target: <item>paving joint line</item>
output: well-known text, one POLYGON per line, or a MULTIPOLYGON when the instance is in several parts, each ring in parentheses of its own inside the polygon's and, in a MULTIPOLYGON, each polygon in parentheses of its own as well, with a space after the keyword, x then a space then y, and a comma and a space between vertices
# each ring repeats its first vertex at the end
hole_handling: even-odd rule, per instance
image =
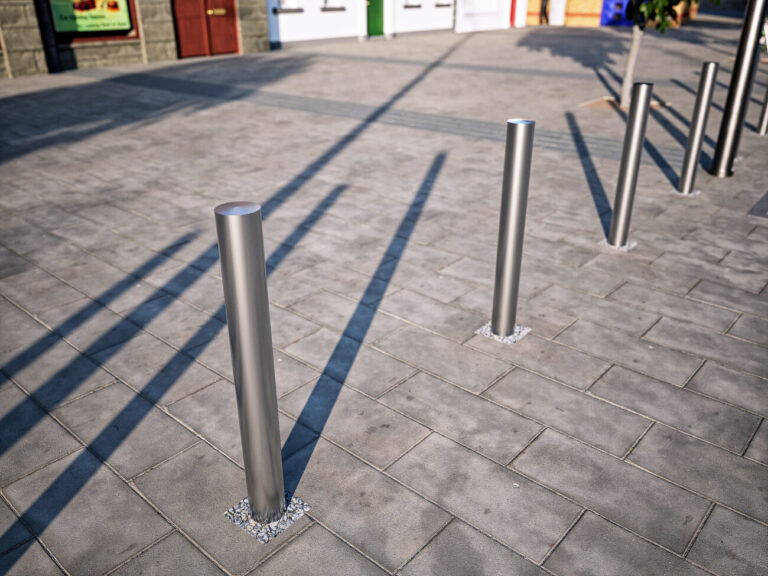
POLYGON ((696 530, 689 541, 685 548, 683 553, 683 557, 687 559, 687 558, 699 535, 703 529, 713 510, 714 510, 715 504, 714 502, 710 502, 708 508, 703 517, 699 523, 696 530))
POLYGON ((557 548, 565 539, 572 530, 585 514, 588 510, 586 508, 582 508, 575 518, 558 539, 550 548, 541 561, 537 565, 541 568, 554 552, 557 548))

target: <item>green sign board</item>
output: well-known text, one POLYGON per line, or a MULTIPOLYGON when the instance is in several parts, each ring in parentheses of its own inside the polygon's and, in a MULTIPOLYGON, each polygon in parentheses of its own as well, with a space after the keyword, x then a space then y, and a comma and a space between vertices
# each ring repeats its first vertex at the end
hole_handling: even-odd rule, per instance
POLYGON ((49 0, 51 8, 56 32, 63 33, 118 32, 131 30, 132 26, 128 5, 128 0, 49 0))

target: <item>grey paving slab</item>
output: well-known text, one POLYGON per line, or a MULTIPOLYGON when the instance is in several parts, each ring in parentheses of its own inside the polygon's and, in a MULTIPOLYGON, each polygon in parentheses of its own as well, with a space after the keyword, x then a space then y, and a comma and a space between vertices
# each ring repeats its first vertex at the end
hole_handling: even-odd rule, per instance
POLYGON ((49 335, 50 331, 3 298, 0 302, 0 353, 16 352, 32 344, 36 341, 49 335))
POLYGON ((768 465, 768 425, 764 419, 761 424, 751 442, 745 454, 748 457, 768 465))
POLYGON ((154 510, 90 453, 80 450, 5 488, 4 492, 12 504, 23 514, 28 525, 38 534, 54 555, 71 574, 88 574, 104 572, 126 560, 170 530, 170 525, 154 510), (119 510, 119 523, 115 518, 119 510))
POLYGON ((277 348, 284 348, 292 343, 296 342, 320 329, 319 325, 309 321, 287 310, 274 306, 270 306, 270 322, 272 329, 272 335, 273 345, 277 348))
POLYGON ((13 550, 4 555, 0 556, 0 571, 9 576, 27 576, 33 574, 36 576, 59 576, 64 574, 40 545, 35 540, 32 543, 13 550))
POLYGON ((460 576, 490 576, 500 574, 513 574, 517 576, 542 576, 546 573, 534 564, 518 555, 459 520, 454 520, 412 560, 400 571, 405 576, 441 576, 445 574, 460 576))
POLYGON ((707 572, 687 562, 683 559, 587 511, 576 525, 544 564, 547 569, 559 576, 612 576, 620 574, 648 573, 663 576, 704 576, 707 572))
POLYGON ((13 301, 31 313, 36 314, 44 310, 66 304, 82 298, 83 294, 41 269, 37 268, 0 279, 0 293, 13 301))
POLYGON ((731 574, 741 576, 768 574, 768 547, 764 546, 768 539, 768 527, 720 506, 716 506, 704 526, 688 556, 693 561, 719 574, 731 574))
POLYGON ((151 404, 121 383, 117 383, 83 397, 55 411, 58 418, 90 446, 97 455, 111 464, 125 477, 131 478, 197 442, 197 438, 151 404))
POLYGON ((678 386, 683 386, 702 362, 697 358, 669 348, 650 344, 638 338, 608 329, 580 320, 565 331, 556 340, 609 361, 615 362, 653 377, 678 386))
POLYGON ((533 373, 518 368, 505 376, 485 392, 484 396, 593 445, 620 457, 624 455, 651 423, 646 419, 623 409, 533 373))
POLYGON ((530 370, 544 375, 581 389, 586 389, 601 375, 609 368, 611 364, 554 342, 533 336, 526 337, 513 346, 506 345, 485 337, 477 335, 469 341, 468 345, 530 370))
POLYGON ((614 367, 590 388, 590 393, 637 412, 732 451, 741 454, 760 421, 758 416, 680 388, 647 377, 619 367, 614 367))
POLYGON ((448 439, 436 434, 430 436, 388 469, 391 474, 412 488, 443 506, 456 516, 476 527, 535 562, 540 562, 579 514, 580 507, 513 472, 478 455, 448 439))
POLYGON ((319 525, 315 524, 303 532, 290 547, 285 547, 249 574, 255 576, 260 575, 289 574, 297 576, 309 576, 317 574, 353 574, 362 576, 373 575, 383 575, 387 573, 335 536, 319 525))
POLYGON ((4 501, 0 501, 0 532, 3 536, 2 543, 0 546, 0 555, 1 555, 34 537, 22 524, 17 521, 17 517, 4 501))
MULTIPOLYGON (((618 278, 623 278, 632 282, 653 288, 658 288, 679 294, 684 295, 700 281, 700 276, 687 272, 685 267, 680 267, 672 273, 667 269, 661 270, 646 266, 637 266, 637 263, 626 259, 622 259, 623 254, 616 254, 611 252, 598 255, 582 267, 585 272, 589 271, 594 273, 611 274, 618 278)), ((615 283, 608 286, 609 292, 618 287, 615 283)))
POLYGON ((630 306, 658 313, 664 316, 696 323, 716 331, 725 331, 733 322, 737 316, 735 312, 712 305, 631 283, 627 283, 611 294, 608 299, 630 306))
POLYGON ((708 501, 614 458, 551 430, 547 430, 512 463, 513 468, 568 496, 588 508, 629 529, 678 553, 682 553, 695 532, 709 505, 708 501))
POLYGON ((400 262, 392 279, 394 284, 408 289, 444 303, 448 303, 475 288, 475 283, 470 282, 446 275, 441 274, 429 268, 413 265, 406 262, 400 262))
POLYGON ((426 436, 430 432, 427 428, 356 391, 343 386, 330 378, 323 377, 317 382, 312 382, 279 399, 279 407, 295 418, 303 414, 307 426, 377 467, 384 468, 404 452, 426 436), (322 415, 328 405, 333 406, 326 421, 322 415))
POLYGON ((201 443, 139 477, 136 481, 137 488, 154 504, 160 507, 176 525, 200 545, 231 573, 243 574, 250 570, 261 560, 282 546, 290 536, 300 531, 310 520, 305 516, 284 533, 284 537, 263 545, 225 518, 223 513, 246 495, 244 471, 210 447, 201 443))
POLYGON ((509 365, 479 352, 463 347, 456 343, 418 328, 409 326, 378 343, 378 347, 399 359, 438 375, 470 391, 479 393, 486 389, 493 381, 509 369, 509 365))
POLYGON ((701 441, 682 434, 664 426, 655 425, 628 457, 638 465, 674 482, 685 486, 712 499, 765 522, 768 517, 768 496, 764 488, 768 479, 768 468, 701 441))
POLYGON ((628 307, 614 302, 578 292, 558 285, 554 285, 542 292, 529 302, 534 305, 541 303, 564 311, 575 316, 606 327, 624 331, 636 335, 641 335, 657 321, 659 317, 658 313, 646 312, 628 307))
POLYGON ((750 411, 768 416, 768 381, 758 377, 725 367, 708 360, 686 386, 712 397, 721 399, 750 411))
POLYGON ((145 575, 179 573, 194 574, 202 576, 219 576, 225 574, 217 566, 206 557, 183 536, 178 532, 174 532, 169 536, 163 539, 112 573, 116 576, 141 576, 145 575))
POLYGON ((763 318, 768 318, 768 303, 764 298, 743 290, 730 286, 726 286, 712 281, 702 280, 689 294, 690 297, 705 302, 709 302, 744 312, 748 312, 762 317, 763 318))
POLYGON ((506 465, 542 429, 541 425, 427 374, 419 373, 383 396, 381 401, 438 432, 502 464, 506 465))
POLYGON ((768 346, 768 320, 750 315, 744 315, 728 330, 728 334, 756 343, 768 346))
POLYGON ((0 429, 0 486, 6 486, 12 482, 80 448, 82 445, 10 381, 0 385, 0 418, 2 422, 0 429))
POLYGON ((323 328, 318 331, 287 347, 286 352, 308 363, 339 381, 349 385, 371 396, 378 397, 399 382, 414 373, 414 368, 365 345, 360 346, 358 342, 323 328), (343 354, 344 359, 329 363, 338 346, 340 350, 349 350, 354 356, 354 363, 348 367, 347 354, 343 354))
POLYGON ((764 347, 724 335, 718 334, 694 325, 663 318, 660 322, 653 327, 645 336, 647 340, 703 357, 712 359, 724 364, 768 379, 768 364, 764 361, 768 356, 768 350, 764 347))
POLYGON ((284 475, 288 478, 300 477, 296 494, 313 505, 312 516, 355 547, 366 551, 367 555, 389 570, 394 571, 420 550, 451 518, 447 513, 321 438, 314 449, 312 445, 294 454, 284 464, 284 475))
POLYGON ((718 264, 711 264, 692 259, 681 255, 666 253, 653 262, 652 266, 661 270, 671 271, 682 268, 699 277, 731 285, 737 288, 756 294, 760 292, 768 280, 768 272, 729 265, 725 260, 718 264))
POLYGON ((443 336, 459 342, 463 342, 472 336, 474 332, 487 321, 484 316, 463 310, 409 290, 401 290, 383 300, 381 307, 384 311, 422 326, 443 336))
POLYGON ((29 262, 4 247, 0 247, 0 278, 4 278, 18 274, 26 271, 34 267, 29 262))

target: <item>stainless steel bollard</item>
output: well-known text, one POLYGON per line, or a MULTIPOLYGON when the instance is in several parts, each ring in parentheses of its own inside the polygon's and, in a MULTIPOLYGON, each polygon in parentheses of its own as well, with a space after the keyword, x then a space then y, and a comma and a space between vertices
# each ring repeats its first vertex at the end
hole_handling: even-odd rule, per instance
POLYGON ((518 296, 528 192, 535 122, 530 120, 514 119, 507 122, 506 146, 499 231, 491 329, 495 335, 505 337, 514 333, 516 324, 516 312, 518 296))
POLYGON ((706 131, 706 126, 715 85, 718 68, 718 62, 705 62, 702 67, 700 80, 692 117, 685 155, 677 190, 684 195, 692 195, 693 191, 697 167, 699 162, 703 138, 706 131))
POLYGON ((280 518, 286 507, 284 489, 275 377, 262 229, 261 205, 249 202, 232 202, 215 207, 215 216, 219 245, 221 269, 233 367, 248 497, 254 519, 260 522, 271 522, 280 518))
POLYGON ((758 126, 758 135, 765 136, 768 132, 768 89, 767 87, 765 95, 761 114, 758 126))
POLYGON ((653 83, 635 83, 633 87, 632 96, 624 141, 617 187, 610 230, 608 240, 608 244, 616 248, 621 248, 627 245, 633 202, 638 175, 653 87, 653 83))
POLYGON ((759 39, 765 11, 766 0, 749 0, 747 7, 743 26, 720 129, 711 173, 720 178, 731 176, 733 172, 733 165, 738 149, 742 128, 745 120, 751 88, 756 69, 756 60, 759 56, 759 39))

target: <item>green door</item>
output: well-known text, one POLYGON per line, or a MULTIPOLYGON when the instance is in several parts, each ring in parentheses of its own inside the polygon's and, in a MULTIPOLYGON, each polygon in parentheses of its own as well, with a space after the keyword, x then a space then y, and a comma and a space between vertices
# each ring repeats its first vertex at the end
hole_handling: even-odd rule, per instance
POLYGON ((383 4, 384 0, 367 0, 367 28, 369 36, 379 36, 383 35, 383 4))

